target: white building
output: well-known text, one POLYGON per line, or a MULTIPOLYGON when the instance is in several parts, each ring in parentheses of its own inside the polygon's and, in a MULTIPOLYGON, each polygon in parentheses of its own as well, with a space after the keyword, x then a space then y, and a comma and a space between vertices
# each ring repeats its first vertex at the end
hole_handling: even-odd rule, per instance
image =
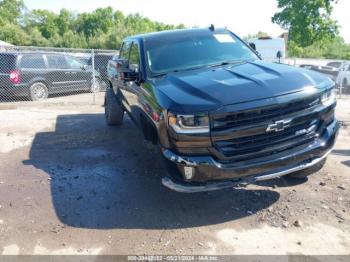
POLYGON ((286 57, 286 43, 285 39, 280 37, 276 38, 266 37, 261 37, 259 38, 249 39, 248 42, 250 43, 254 43, 256 47, 256 49, 264 60, 275 61, 279 61, 278 56, 277 54, 280 53, 282 59, 286 57))

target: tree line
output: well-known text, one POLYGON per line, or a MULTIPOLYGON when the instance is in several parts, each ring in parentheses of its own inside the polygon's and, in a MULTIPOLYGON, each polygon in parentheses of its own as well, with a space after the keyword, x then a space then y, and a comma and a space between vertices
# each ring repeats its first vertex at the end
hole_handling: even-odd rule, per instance
MULTIPOLYGON (((22 0, 0 0, 0 39, 15 45, 26 46, 42 46, 76 48, 116 49, 120 47, 121 42, 124 37, 131 35, 156 31, 185 28, 183 24, 171 25, 153 21, 138 14, 125 15, 120 11, 114 11, 111 7, 99 8, 92 12, 76 13, 66 9, 62 9, 59 14, 46 10, 39 9, 35 10, 28 10, 22 0)), ((339 34, 339 25, 331 17, 333 6, 340 0, 277 0, 279 9, 272 17, 272 22, 276 23, 289 32, 288 55, 292 57, 330 58, 335 59, 350 59, 350 47, 339 34)), ((260 32, 256 36, 266 36, 266 33, 260 32)), ((250 35, 244 38, 250 38, 254 36, 250 35)))
POLYGON ((24 46, 46 46, 55 47, 78 48, 115 49, 119 48, 122 40, 126 36, 149 32, 184 28, 184 24, 175 25, 171 25, 153 21, 138 14, 133 14, 125 16, 121 11, 114 11, 111 7, 103 8, 99 8, 92 12, 75 13, 66 9, 62 9, 59 14, 46 10, 39 9, 35 10, 28 10, 25 6, 22 0, 0 0, 0 39, 15 45, 24 46))
POLYGON ((324 58, 337 59, 345 59, 350 60, 350 45, 345 43, 344 39, 339 34, 339 26, 337 21, 331 18, 333 7, 340 1, 348 1, 346 0, 277 0, 279 11, 274 14, 271 21, 279 25, 289 33, 288 50, 289 56, 294 57, 324 58))

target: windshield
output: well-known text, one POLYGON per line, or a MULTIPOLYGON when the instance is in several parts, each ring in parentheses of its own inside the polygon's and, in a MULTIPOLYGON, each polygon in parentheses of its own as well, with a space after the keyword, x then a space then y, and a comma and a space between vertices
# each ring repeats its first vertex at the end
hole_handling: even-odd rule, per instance
POLYGON ((147 39, 145 46, 147 55, 148 67, 152 74, 162 74, 175 71, 179 71, 221 64, 255 59, 259 59, 244 43, 232 34, 228 32, 216 33, 206 31, 201 33, 196 32, 195 35, 191 34, 177 34, 174 36, 147 39))

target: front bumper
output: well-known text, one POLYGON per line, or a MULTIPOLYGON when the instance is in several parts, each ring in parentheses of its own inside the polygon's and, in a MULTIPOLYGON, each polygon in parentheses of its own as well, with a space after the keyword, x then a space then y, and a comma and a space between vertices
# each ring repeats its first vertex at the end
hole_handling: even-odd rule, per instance
POLYGON ((253 161, 233 163, 223 163, 216 161, 212 156, 180 156, 169 150, 163 150, 164 157, 176 165, 180 171, 187 167, 191 167, 194 171, 194 175, 191 180, 179 179, 176 177, 164 177, 162 180, 163 185, 173 190, 180 192, 189 193, 216 190, 234 186, 240 184, 247 184, 259 181, 280 177, 290 173, 305 169, 315 165, 325 159, 334 146, 339 129, 339 124, 335 119, 326 129, 322 136, 306 147, 300 148, 295 148, 294 150, 275 155, 271 157, 260 158, 253 161))

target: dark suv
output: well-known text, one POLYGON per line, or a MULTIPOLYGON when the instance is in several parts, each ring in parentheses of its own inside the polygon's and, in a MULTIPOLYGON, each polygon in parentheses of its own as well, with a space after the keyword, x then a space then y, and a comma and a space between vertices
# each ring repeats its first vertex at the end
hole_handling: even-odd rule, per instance
POLYGON ((98 71, 95 72, 96 77, 94 86, 92 79, 92 71, 90 67, 82 64, 78 59, 73 56, 64 54, 56 53, 30 52, 4 52, 0 54, 0 96, 16 96, 27 97, 31 100, 36 101, 46 99, 50 93, 61 93, 82 90, 88 90, 92 92, 99 91, 101 83, 98 71))
POLYGON ((335 83, 321 73, 280 64, 262 61, 254 50, 233 33, 225 29, 210 28, 170 31, 130 37, 124 40, 119 59, 110 62, 110 83, 112 87, 106 91, 105 106, 106 121, 110 125, 120 125, 126 111, 142 130, 146 139, 159 145, 168 167, 168 174, 162 180, 164 186, 180 192, 194 192, 212 190, 289 175, 296 178, 304 178, 322 167, 335 142, 339 127, 334 115, 336 102, 333 90, 335 83))

